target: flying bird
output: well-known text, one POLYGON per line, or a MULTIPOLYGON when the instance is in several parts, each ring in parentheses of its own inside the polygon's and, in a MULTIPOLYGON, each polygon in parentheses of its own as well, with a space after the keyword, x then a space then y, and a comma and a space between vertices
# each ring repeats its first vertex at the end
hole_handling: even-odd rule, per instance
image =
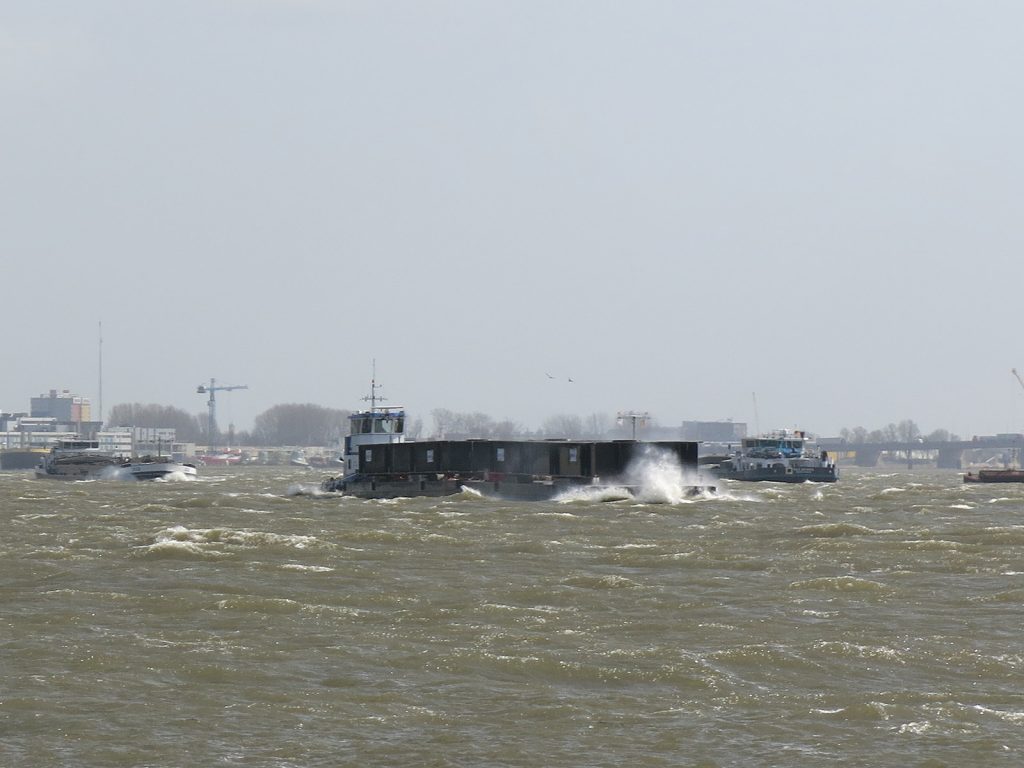
POLYGON ((545 371, 545 375, 546 375, 548 379, 554 379, 555 377, 550 374, 546 372, 545 371))

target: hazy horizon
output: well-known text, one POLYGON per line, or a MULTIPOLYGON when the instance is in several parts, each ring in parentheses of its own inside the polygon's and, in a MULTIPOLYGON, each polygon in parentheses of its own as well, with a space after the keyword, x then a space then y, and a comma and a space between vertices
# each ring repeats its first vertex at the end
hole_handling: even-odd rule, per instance
POLYGON ((926 433, 942 427, 963 436, 1024 431, 1024 391, 1009 369, 1024 368, 1024 349, 1013 349, 1021 260, 1022 105, 1013 97, 1024 54, 1018 41, 1024 7, 1014 3, 876 2, 845 4, 715 2, 394 3, 299 0, 182 0, 173 4, 54 1, 0 7, 0 136, 6 149, 1 191, 5 341, 0 410, 27 411, 30 397, 61 388, 98 400, 98 323, 103 323, 103 404, 157 403, 203 413, 199 383, 246 384, 250 389, 218 396, 218 422, 249 430, 256 415, 279 403, 308 403, 353 410, 368 391, 373 359, 384 394, 429 425, 431 409, 479 412, 534 428, 550 415, 647 411, 662 424, 731 418, 763 429, 797 426, 821 435, 913 419, 926 433))

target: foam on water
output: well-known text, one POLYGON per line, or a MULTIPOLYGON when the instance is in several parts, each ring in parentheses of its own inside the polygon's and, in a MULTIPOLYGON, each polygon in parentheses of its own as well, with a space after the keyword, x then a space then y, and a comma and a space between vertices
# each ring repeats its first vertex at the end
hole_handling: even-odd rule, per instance
POLYGON ((566 490, 558 495, 555 499, 556 503, 563 504, 571 504, 576 503, 583 504, 595 502, 612 502, 630 500, 635 498, 628 488, 621 486, 578 486, 566 490))
POLYGON ((285 493, 286 497, 306 496, 318 498, 330 495, 336 495, 331 492, 323 490, 320 485, 304 483, 294 483, 289 485, 285 493))
POLYGON ((99 479, 107 481, 116 481, 120 482, 134 480, 128 471, 119 466, 108 466, 103 469, 99 475, 99 479))
MULTIPOLYGON (((100 474, 98 479, 106 481, 125 482, 138 482, 138 479, 132 474, 128 468, 119 466, 110 466, 104 468, 100 474)), ((165 483, 180 482, 193 482, 197 477, 188 475, 178 470, 177 472, 171 472, 161 477, 153 478, 151 482, 161 482, 165 483)))
POLYGON ((161 477, 155 479, 155 482, 169 483, 178 482, 192 482, 196 479, 194 475, 187 475, 183 472, 178 471, 169 473, 161 477))
POLYGON ((290 468, 213 469, 194 484, 148 487, 123 483, 24 483, 20 476, 0 472, 0 511, 7 523, 0 547, 5 606, 3 716, 10 726, 0 744, 1 765, 199 765, 231 763, 409 765, 437 763, 440 755, 460 764, 533 768, 539 753, 550 768, 586 765, 874 765, 1011 765, 1024 748, 1024 710, 1019 693, 1024 654, 1014 641, 1023 605, 1021 487, 963 488, 960 474, 932 468, 886 476, 852 467, 835 486, 782 488, 727 481, 713 501, 633 511, 640 502, 555 504, 498 502, 472 495, 382 503, 348 499, 290 501, 283 490, 300 479, 290 468))

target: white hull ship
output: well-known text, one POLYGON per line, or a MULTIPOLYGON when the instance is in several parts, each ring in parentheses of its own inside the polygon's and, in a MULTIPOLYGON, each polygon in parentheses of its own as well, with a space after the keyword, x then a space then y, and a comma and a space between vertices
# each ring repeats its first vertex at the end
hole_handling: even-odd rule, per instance
POLYGON ((172 461, 167 457, 154 457, 148 456, 137 459, 123 459, 108 451, 102 450, 96 440, 75 439, 58 441, 34 471, 37 479, 80 480, 94 480, 99 479, 154 480, 174 476, 193 479, 198 475, 193 465, 172 461))

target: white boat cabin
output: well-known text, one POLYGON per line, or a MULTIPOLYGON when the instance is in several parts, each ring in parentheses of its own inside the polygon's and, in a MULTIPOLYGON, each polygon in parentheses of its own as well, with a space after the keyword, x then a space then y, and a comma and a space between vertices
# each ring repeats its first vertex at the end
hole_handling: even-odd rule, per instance
POLYGON ((350 434, 346 436, 344 454, 346 475, 359 471, 359 449, 363 446, 405 442, 405 425, 406 415, 403 407, 387 408, 377 407, 370 410, 353 413, 350 417, 350 434))
POLYGON ((805 449, 808 445, 809 437, 804 431, 788 431, 771 432, 770 434, 757 437, 742 438, 740 455, 747 458, 776 459, 783 459, 798 458, 805 455, 805 449))

